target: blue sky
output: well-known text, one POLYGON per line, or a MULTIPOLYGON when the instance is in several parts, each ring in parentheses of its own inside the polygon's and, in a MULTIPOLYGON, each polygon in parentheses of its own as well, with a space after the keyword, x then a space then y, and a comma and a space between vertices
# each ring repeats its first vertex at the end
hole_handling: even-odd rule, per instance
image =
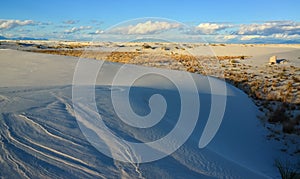
MULTIPOLYGON (((188 34, 197 42, 197 38, 204 37, 209 41, 232 42, 256 42, 265 41, 284 42, 288 41, 293 42, 297 41, 300 36, 299 12, 300 6, 300 1, 294 0, 288 0, 284 1, 280 0, 242 1, 233 0, 229 1, 215 1, 211 0, 199 1, 176 1, 164 0, 158 1, 154 0, 148 1, 125 1, 117 0, 111 1, 89 0, 56 0, 48 1, 42 0, 38 1, 34 0, 10 0, 1 2, 0 11, 0 36, 13 37, 23 36, 66 40, 90 40, 95 35, 118 23, 136 18, 151 17, 155 17, 171 19, 186 24, 190 26, 189 33, 178 26, 163 24, 164 28, 152 31, 146 30, 151 34, 159 34, 160 30, 165 32, 168 30, 176 28, 181 29, 181 33, 185 34, 185 38, 189 38, 188 34)), ((139 28, 147 28, 152 29, 162 24, 156 22, 164 21, 156 18, 155 20, 147 19, 143 22, 132 21, 131 28, 136 28, 134 23, 143 23, 139 28), (150 20, 153 23, 145 23, 150 20)), ((138 30, 138 35, 146 35, 138 30)), ((122 32, 119 36, 123 36, 127 33, 122 32)), ((105 37, 112 37, 111 33, 105 37)), ((133 32, 129 28, 127 32, 133 32)), ((179 35, 173 32, 174 36, 179 35)))

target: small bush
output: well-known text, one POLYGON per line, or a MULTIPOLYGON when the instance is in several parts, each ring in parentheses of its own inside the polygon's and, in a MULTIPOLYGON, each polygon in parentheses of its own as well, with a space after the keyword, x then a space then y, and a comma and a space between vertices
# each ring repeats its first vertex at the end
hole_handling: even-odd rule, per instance
POLYGON ((287 162, 284 164, 280 161, 279 160, 275 160, 275 165, 276 167, 279 171, 282 178, 283 179, 294 179, 299 178, 299 169, 295 169, 297 168, 291 164, 292 163, 287 162))
POLYGON ((145 43, 141 46, 146 49, 152 48, 149 44, 145 43))
POLYGON ((292 76, 292 80, 293 78, 294 82, 298 83, 296 82, 300 82, 300 78, 298 78, 294 76, 292 76))
POLYGON ((275 123, 277 122, 281 122, 288 121, 289 119, 287 115, 285 114, 285 110, 283 106, 280 106, 282 107, 278 107, 273 113, 272 112, 269 118, 269 122, 275 123))
POLYGON ((161 49, 166 51, 170 50, 170 48, 165 46, 164 46, 162 47, 161 48, 161 49))
POLYGON ((283 127, 282 130, 284 133, 289 133, 290 134, 294 132, 295 128, 294 129, 295 123, 294 125, 292 121, 287 121, 289 122, 283 122, 282 127, 283 127))

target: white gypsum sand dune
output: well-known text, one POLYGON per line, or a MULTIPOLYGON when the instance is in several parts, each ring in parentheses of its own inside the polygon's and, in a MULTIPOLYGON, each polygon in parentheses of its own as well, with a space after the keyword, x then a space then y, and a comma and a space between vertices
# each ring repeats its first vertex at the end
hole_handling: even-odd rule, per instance
MULTIPOLYGON (((198 89, 201 106, 199 120, 192 134, 186 143, 171 155, 157 161, 139 164, 120 162, 107 157, 95 149, 87 140, 81 132, 74 115, 72 107, 72 81, 75 68, 79 58, 23 52, 12 50, 0 50, 0 69, 0 108, 1 114, 0 126, 1 142, 0 155, 1 175, 15 177, 57 177, 116 178, 125 177, 136 178, 140 177, 151 178, 199 178, 203 177, 232 178, 272 178, 280 176, 273 164, 275 159, 283 156, 275 150, 277 146, 265 140, 266 132, 257 119, 258 110, 249 98, 241 91, 227 84, 228 95, 225 115, 218 133, 209 145, 203 149, 198 149, 198 143, 209 113, 211 96, 208 78, 200 75, 193 75, 198 89)), ((162 121, 165 121, 150 129, 139 129, 123 124, 115 113, 111 103, 110 94, 110 85, 114 75, 121 65, 112 63, 105 63, 98 76, 95 93, 98 109, 105 122, 114 133, 126 139, 144 142, 155 140, 163 136, 175 125, 180 106, 178 93, 174 92, 174 86, 163 78, 150 77, 138 81, 132 88, 133 92, 131 103, 132 107, 140 114, 149 113, 148 97, 155 93, 162 94, 169 105, 167 112, 162 121)), ((116 84, 120 92, 129 88, 123 84, 116 84)), ((143 67, 128 65, 132 71, 143 67)), ((104 139, 107 143, 102 145, 110 146, 109 139, 104 139)), ((190 86, 185 86, 184 90, 188 91, 190 86)), ((163 71, 163 69, 155 69, 154 71, 163 71)), ((93 63, 98 63, 94 60, 89 60, 93 63)))

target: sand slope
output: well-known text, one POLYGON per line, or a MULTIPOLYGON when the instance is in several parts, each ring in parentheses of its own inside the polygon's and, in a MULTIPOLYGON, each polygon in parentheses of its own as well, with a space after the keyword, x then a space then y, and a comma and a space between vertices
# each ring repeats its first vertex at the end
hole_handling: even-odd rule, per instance
MULTIPOLYGON (((0 73, 0 109, 1 113, 0 128, 0 176, 14 178, 22 177, 27 178, 55 177, 70 178, 161 178, 200 178, 204 177, 231 178, 258 178, 279 177, 273 165, 274 159, 277 154, 273 152, 271 144, 265 141, 265 131, 256 118, 258 111, 249 98, 241 91, 229 85, 226 112, 221 127, 213 141, 205 149, 199 149, 198 144, 209 113, 211 96, 208 92, 209 87, 208 78, 198 75, 194 75, 200 98, 201 106, 199 119, 194 131, 186 143, 175 152, 169 156, 160 160, 138 165, 133 163, 119 162, 104 155, 94 148, 83 135, 74 116, 72 105, 72 82, 74 70, 78 59, 71 57, 65 57, 30 53, 11 50, 0 50, 0 65, 2 69, 0 73)), ((131 102, 132 107, 139 113, 145 113, 149 111, 147 98, 155 93, 162 94, 170 105, 162 122, 150 129, 138 129, 123 124, 113 110, 110 97, 110 85, 113 75, 121 65, 106 63, 100 72, 96 87, 96 98, 98 110, 102 114, 104 122, 117 134, 126 139, 134 139, 140 142, 155 140, 165 135, 175 125, 178 114, 179 98, 178 93, 174 92, 174 86, 168 84, 165 79, 157 78, 142 80, 132 89, 133 93, 131 102)), ((128 86, 119 84, 118 89, 128 90, 128 86)), ((131 66, 133 71, 141 67, 131 66)), ((189 89, 188 85, 185 89, 189 89)))

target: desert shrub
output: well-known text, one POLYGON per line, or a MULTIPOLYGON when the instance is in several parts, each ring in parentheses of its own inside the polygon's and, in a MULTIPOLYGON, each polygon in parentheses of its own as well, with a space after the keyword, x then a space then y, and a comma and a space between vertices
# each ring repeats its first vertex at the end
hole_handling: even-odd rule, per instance
POLYGON ((282 78, 286 75, 282 72, 277 75, 281 78, 282 78))
POLYGON ((296 110, 296 106, 295 105, 291 105, 290 108, 290 110, 296 110))
POLYGON ((146 49, 152 48, 149 44, 145 43, 141 46, 146 49))
POLYGON ((161 49, 166 51, 169 50, 170 50, 170 48, 165 46, 161 47, 161 49))
POLYGON ((287 115, 285 114, 285 110, 283 106, 281 106, 279 107, 271 113, 269 118, 269 122, 273 123, 280 122, 288 121, 289 119, 287 115))
POLYGON ((282 131, 285 133, 289 133, 290 134, 294 132, 295 128, 294 129, 295 123, 294 125, 293 121, 286 121, 288 122, 283 122, 282 127, 282 131))
POLYGON ((267 94, 266 99, 272 101, 272 100, 276 100, 277 98, 276 99, 276 94, 275 93, 271 93, 271 92, 267 94))
POLYGON ((239 63, 239 61, 235 59, 231 59, 230 62, 231 63, 239 63))
POLYGON ((288 82, 286 86, 287 90, 290 89, 292 89, 293 85, 292 87, 292 82, 288 82))
POLYGON ((295 82, 300 82, 300 78, 298 78, 294 76, 292 76, 292 78, 294 81, 295 82))
POLYGON ((275 161, 275 165, 277 169, 278 169, 280 174, 282 178, 283 179, 294 179, 299 178, 299 169, 297 169, 294 165, 290 164, 292 163, 286 162, 284 165, 282 161, 276 160, 275 161))

